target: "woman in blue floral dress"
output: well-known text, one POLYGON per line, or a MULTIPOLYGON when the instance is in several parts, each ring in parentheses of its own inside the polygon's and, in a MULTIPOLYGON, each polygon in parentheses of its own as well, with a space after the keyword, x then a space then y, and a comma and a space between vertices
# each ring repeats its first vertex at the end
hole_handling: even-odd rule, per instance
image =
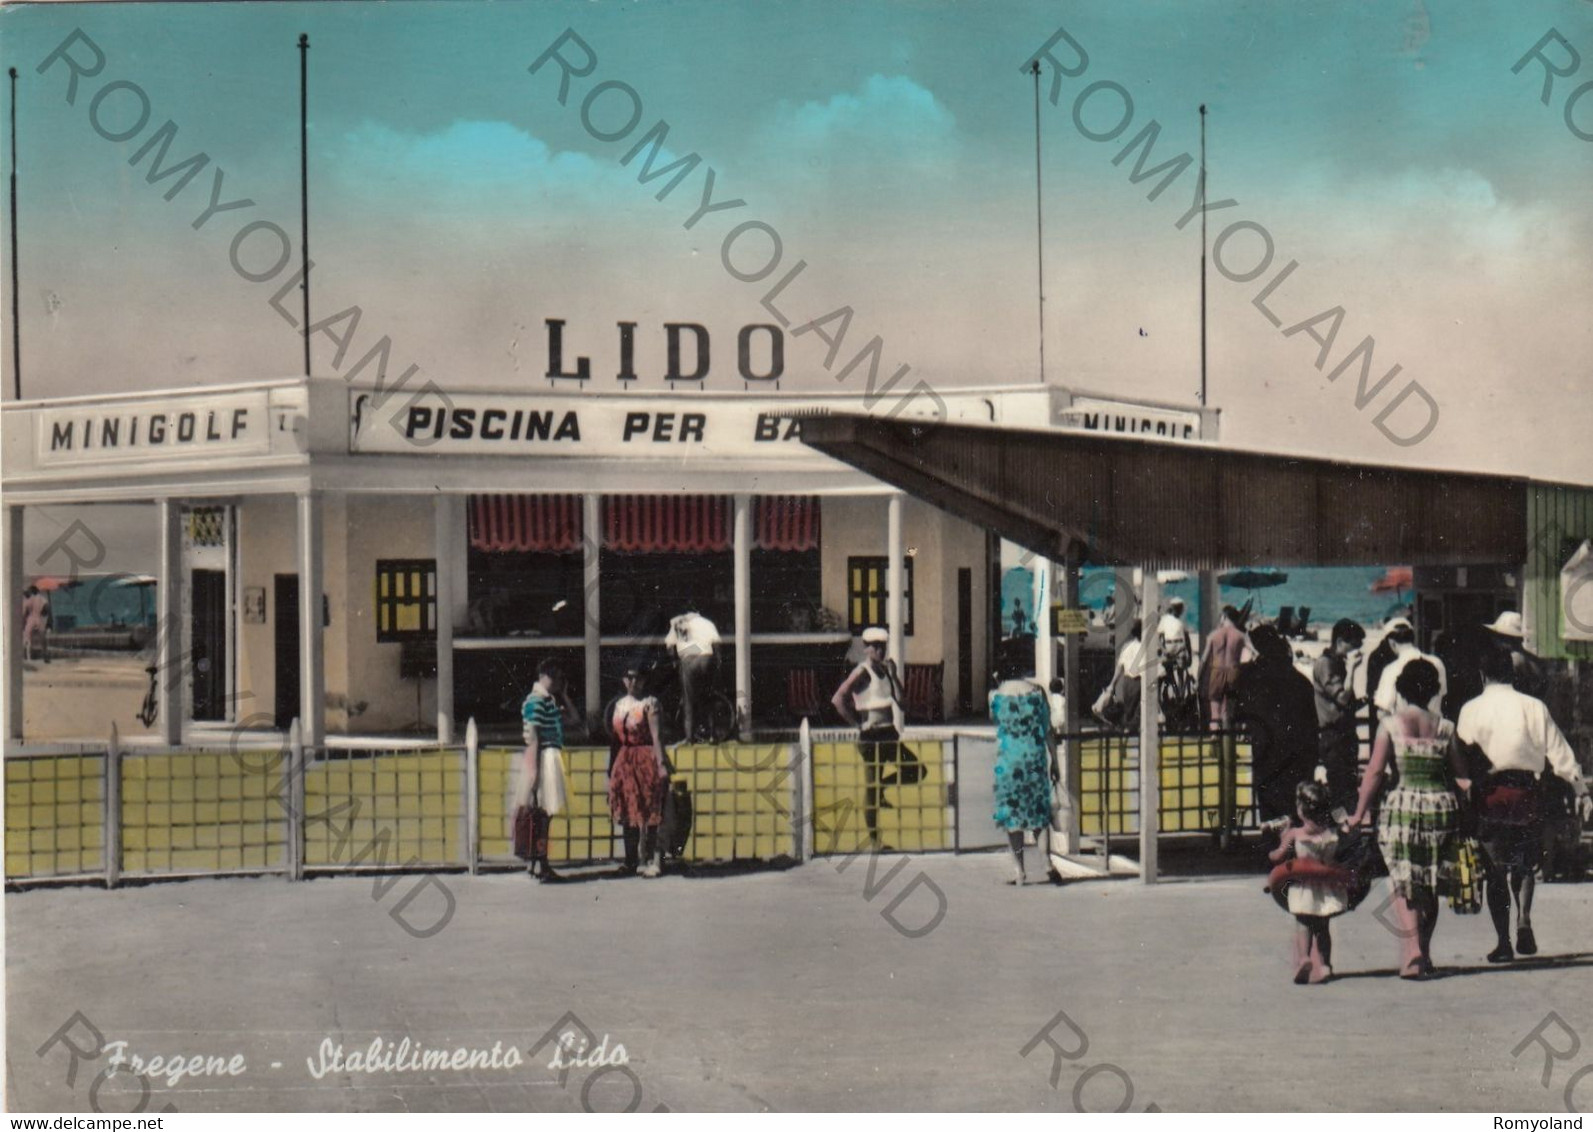
POLYGON ((1049 828, 1052 815, 1052 759, 1049 739, 1050 707, 1046 691, 1033 681, 1013 676, 1002 681, 990 696, 991 714, 997 729, 998 752, 995 767, 995 822, 1007 831, 1014 872, 1008 884, 1024 884, 1024 831, 1035 831, 1037 841, 1041 831, 1049 828))

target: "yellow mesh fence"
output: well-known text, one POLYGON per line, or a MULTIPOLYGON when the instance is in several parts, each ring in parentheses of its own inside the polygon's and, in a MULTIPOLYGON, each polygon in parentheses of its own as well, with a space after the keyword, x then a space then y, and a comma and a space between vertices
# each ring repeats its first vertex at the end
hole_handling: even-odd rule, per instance
POLYGON ((856 742, 818 742, 813 745, 813 803, 814 845, 816 854, 849 853, 867 841, 871 808, 881 844, 905 852, 953 849, 955 816, 950 793, 952 743, 937 740, 923 741, 908 739, 901 744, 922 769, 918 781, 905 785, 895 779, 912 777, 901 773, 900 761, 881 760, 873 770, 864 763, 863 745, 856 742))
POLYGON ((6 759, 4 765, 5 795, 5 875, 7 879, 29 879, 102 872, 104 867, 104 822, 103 818, 104 756, 75 754, 51 757, 6 759))
MULTIPOLYGON (((1163 740, 1160 746, 1160 830, 1165 833, 1213 831, 1219 828, 1221 797, 1220 741, 1216 738, 1181 737, 1163 740)), ((1080 740, 1080 830, 1086 835, 1138 833, 1139 826, 1139 766, 1137 744, 1125 744, 1117 738, 1080 740)), ((1253 806, 1249 743, 1239 742, 1236 751, 1234 811, 1239 828, 1254 825, 1246 816, 1253 806)))
POLYGON ((305 770, 305 866, 313 867, 466 865, 463 751, 398 751, 355 754, 314 763, 305 770))
MULTIPOLYGON (((769 860, 795 852, 790 813, 790 747, 777 744, 725 744, 675 747, 669 752, 678 779, 684 779, 691 793, 693 824, 683 858, 694 863, 769 860)), ((607 748, 571 748, 564 751, 568 792, 567 809, 550 821, 549 856, 554 864, 612 860, 624 856, 619 833, 609 814, 607 799, 607 748)), ((518 750, 485 749, 480 752, 481 859, 491 861, 513 861, 509 827, 509 795, 512 767, 521 754, 518 750)))
POLYGON ((122 871, 128 874, 282 868, 287 864, 287 824, 281 798, 283 775, 279 759, 271 755, 255 759, 220 753, 124 754, 121 765, 122 791, 122 871))

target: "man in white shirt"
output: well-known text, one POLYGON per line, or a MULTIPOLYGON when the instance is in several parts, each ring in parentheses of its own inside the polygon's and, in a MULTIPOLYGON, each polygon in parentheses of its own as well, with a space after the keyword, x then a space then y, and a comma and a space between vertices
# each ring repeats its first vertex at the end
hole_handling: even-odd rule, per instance
POLYGON ((1422 653, 1416 645, 1414 628, 1407 619, 1398 618, 1388 624, 1387 640, 1395 650, 1395 657, 1383 668, 1373 699, 1381 719, 1392 715, 1398 708, 1396 681, 1407 664, 1416 659, 1426 659, 1437 669, 1440 685, 1440 693, 1428 705, 1415 705, 1436 713, 1441 713, 1443 699, 1448 691, 1447 671, 1443 663, 1437 657, 1422 653))
POLYGON ((1472 753, 1486 760, 1487 771, 1480 786, 1479 829, 1487 871, 1487 899, 1499 945, 1486 957, 1492 962, 1509 962, 1515 954, 1533 955, 1538 951, 1530 917, 1542 834, 1539 807, 1539 777, 1549 768, 1575 790, 1579 815, 1589 808, 1588 788, 1571 748, 1542 701, 1512 688, 1513 664, 1504 650, 1489 650, 1482 659, 1483 693, 1463 706, 1458 718, 1457 737, 1472 753), (1511 894, 1517 909, 1517 935, 1513 951, 1508 930, 1511 894))
POLYGON ((1139 619, 1132 624, 1130 637, 1119 654, 1112 684, 1093 710, 1097 718, 1110 726, 1128 728, 1132 726, 1139 712, 1143 677, 1145 673, 1148 659, 1143 637, 1143 625, 1139 619))
POLYGON ((1179 598, 1174 598, 1169 602, 1167 610, 1159 620, 1158 631, 1162 641, 1163 654, 1167 657, 1176 658, 1180 666, 1188 666, 1191 652, 1188 630, 1184 622, 1185 602, 1179 598))
POLYGON ((722 641, 717 628, 708 618, 693 610, 673 618, 665 642, 666 647, 677 660, 682 689, 685 741, 689 743, 697 740, 696 722, 709 717, 703 708, 717 672, 717 657, 714 647, 722 641))

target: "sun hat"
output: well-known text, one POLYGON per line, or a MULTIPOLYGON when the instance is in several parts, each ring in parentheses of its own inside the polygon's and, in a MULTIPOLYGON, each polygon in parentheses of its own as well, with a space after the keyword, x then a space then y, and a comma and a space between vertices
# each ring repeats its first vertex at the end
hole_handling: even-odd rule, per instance
POLYGON ((1515 638, 1524 638, 1524 628, 1522 616, 1518 611, 1508 610, 1499 613, 1494 622, 1484 627, 1497 635, 1515 638))
POLYGON ((865 644, 888 644, 889 636, 887 629, 880 627, 870 627, 864 629, 861 636, 862 640, 865 644))
POLYGON ((1385 629, 1391 632, 1400 629, 1413 630, 1414 626, 1410 620, 1404 617, 1397 617, 1386 623, 1385 629))

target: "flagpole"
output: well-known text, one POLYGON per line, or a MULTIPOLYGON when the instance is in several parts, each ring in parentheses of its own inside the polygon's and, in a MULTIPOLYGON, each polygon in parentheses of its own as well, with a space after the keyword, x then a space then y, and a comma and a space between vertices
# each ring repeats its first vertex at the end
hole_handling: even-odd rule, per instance
POLYGON ((1039 353, 1040 382, 1045 384, 1044 323, 1043 225, 1040 98, 1039 89, 1040 66, 1037 58, 1030 67, 1034 80, 1036 179, 1037 270, 1038 292, 1039 353))
POLYGON ((13 372, 14 391, 17 401, 22 399, 20 359, 20 339, 18 205, 17 144, 17 70, 13 66, 9 71, 11 100, 10 109, 10 150, 11 166, 9 182, 12 323, 13 331, 13 372))
MULTIPOLYGON (((1202 208, 1201 219, 1200 307, 1200 381, 1199 404, 1204 408, 1207 403, 1208 363, 1207 348, 1207 225, 1206 210, 1202 208)), ((1199 104, 1201 161, 1200 168, 1202 190, 1205 190, 1206 160, 1206 124, 1207 108, 1205 104, 1199 104)), ((1205 199, 1209 199, 1209 193, 1205 193, 1205 199)))
POLYGON ((308 33, 301 33, 298 42, 301 58, 301 266, 303 301, 304 350, 304 375, 307 379, 311 374, 310 317, 310 304, 308 198, 307 114, 307 64, 309 41, 308 33))

